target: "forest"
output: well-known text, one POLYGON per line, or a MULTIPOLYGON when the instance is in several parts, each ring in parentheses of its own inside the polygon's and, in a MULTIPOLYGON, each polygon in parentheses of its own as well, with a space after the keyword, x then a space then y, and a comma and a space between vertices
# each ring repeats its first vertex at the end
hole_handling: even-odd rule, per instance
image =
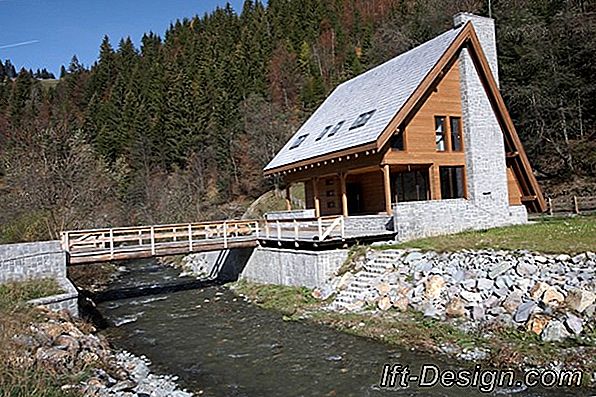
MULTIPOLYGON (((0 242, 56 238, 60 230, 84 227, 166 223, 238 217, 255 198, 284 182, 263 178, 261 169, 335 86, 451 28, 453 15, 462 10, 488 16, 487 2, 476 0, 270 0, 266 3, 246 0, 238 13, 229 5, 207 14, 176 21, 162 34, 147 31, 137 49, 130 38, 103 38, 94 65, 81 65, 75 55, 55 81, 47 70, 18 70, 8 61, 0 64, 0 242)), ((493 0, 491 15, 496 20, 502 93, 546 196, 596 194, 596 163, 596 6, 593 0, 493 0)))

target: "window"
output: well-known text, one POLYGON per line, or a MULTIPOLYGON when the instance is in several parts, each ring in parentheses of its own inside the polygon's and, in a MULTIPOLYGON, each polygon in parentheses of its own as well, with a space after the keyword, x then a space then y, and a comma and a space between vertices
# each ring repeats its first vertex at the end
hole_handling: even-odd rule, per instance
POLYGON ((351 130, 357 128, 364 126, 369 120, 375 112, 376 110, 377 109, 361 114, 358 117, 349 129, 351 130))
POLYGON ((446 146, 445 139, 446 119, 444 116, 435 116, 435 131, 436 151, 446 151, 446 146))
POLYGON ((304 141, 307 138, 308 134, 304 134, 304 135, 299 136, 292 144, 289 148, 289 149, 293 149, 301 145, 304 141))
POLYGON ((450 123, 451 151, 462 151, 461 123, 461 119, 458 117, 450 117, 450 123))
POLYGON ((391 148, 393 149, 400 150, 404 150, 404 136, 403 131, 400 129, 396 131, 391 140, 391 148))
POLYGON ((336 134, 343 125, 345 121, 340 121, 331 131, 328 136, 329 137, 330 137, 336 134))
POLYGON ((441 193, 442 199, 447 199, 464 198, 464 170, 463 166, 456 166, 454 167, 439 167, 440 175, 441 193))
POLYGON ((326 134, 331 128, 333 126, 329 125, 324 128, 324 129, 316 139, 316 141, 318 141, 323 138, 326 134))

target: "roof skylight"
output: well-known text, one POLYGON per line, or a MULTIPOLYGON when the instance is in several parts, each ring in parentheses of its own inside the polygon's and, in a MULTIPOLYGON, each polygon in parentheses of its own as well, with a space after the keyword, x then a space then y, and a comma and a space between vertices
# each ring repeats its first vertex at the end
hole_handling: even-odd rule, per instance
POLYGON ((316 141, 318 141, 323 138, 328 131, 332 128, 332 125, 329 125, 324 128, 324 129, 316 139, 316 141))
POLYGON ((306 138, 307 138, 308 134, 304 134, 304 135, 299 136, 292 144, 289 148, 289 149, 293 149, 296 148, 302 144, 306 138))
POLYGON ((375 109, 368 112, 362 114, 358 116, 358 117, 352 125, 351 124, 350 130, 364 126, 369 120, 375 112, 377 110, 375 109))
POLYGON ((332 129, 328 136, 329 137, 330 137, 336 134, 343 125, 346 122, 342 120, 332 129))

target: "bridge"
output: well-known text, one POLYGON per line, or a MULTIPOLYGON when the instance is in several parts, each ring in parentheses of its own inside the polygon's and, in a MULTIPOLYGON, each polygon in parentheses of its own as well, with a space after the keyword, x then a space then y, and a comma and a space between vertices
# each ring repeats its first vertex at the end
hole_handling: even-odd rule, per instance
POLYGON ((67 252, 70 265, 133 259, 214 251, 236 248, 248 248, 263 244, 271 245, 297 247, 304 245, 315 247, 346 244, 366 236, 361 233, 346 232, 344 216, 333 216, 305 219, 259 220, 230 220, 213 222, 123 227, 67 231, 62 232, 61 239, 62 248, 67 252))

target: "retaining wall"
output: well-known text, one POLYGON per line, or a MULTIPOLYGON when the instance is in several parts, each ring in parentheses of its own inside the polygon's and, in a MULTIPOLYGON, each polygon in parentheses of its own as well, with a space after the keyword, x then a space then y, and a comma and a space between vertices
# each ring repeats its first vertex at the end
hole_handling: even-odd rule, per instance
POLYGON ((32 300, 31 304, 45 306, 53 310, 68 309, 73 316, 78 316, 78 292, 72 283, 68 280, 66 272, 66 254, 62 249, 60 241, 47 241, 42 242, 0 245, 0 283, 15 282, 47 278, 54 278, 65 292, 58 295, 32 300))

